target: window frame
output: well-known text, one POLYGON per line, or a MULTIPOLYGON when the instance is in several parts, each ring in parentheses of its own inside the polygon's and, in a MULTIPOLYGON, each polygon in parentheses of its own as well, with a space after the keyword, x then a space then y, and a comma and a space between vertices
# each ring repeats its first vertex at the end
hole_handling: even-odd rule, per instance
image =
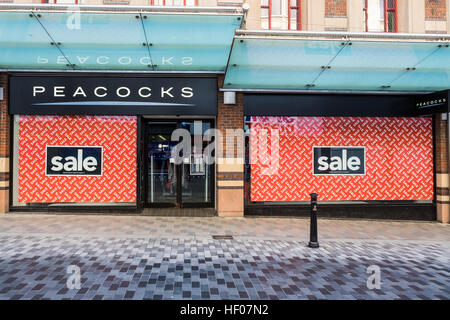
MULTIPOLYGON (((155 5, 155 0, 150 0, 150 5, 155 5)), ((183 0, 183 6, 187 6, 187 0, 183 0)), ((195 0, 194 5, 194 6, 198 6, 198 0, 195 0)), ((166 6, 166 0, 163 0, 163 2, 162 6, 166 6)))
MULTIPOLYGON (((58 3, 57 0, 41 0, 41 3, 44 4, 56 4, 58 3)), ((76 1, 72 4, 79 4, 79 0, 73 0, 76 1)))
MULTIPOLYGON (((302 30, 301 25, 301 4, 300 0, 297 0, 297 5, 295 5, 291 4, 291 0, 287 0, 288 24, 288 29, 286 30, 292 30, 291 25, 292 11, 297 10, 297 21, 296 26, 297 28, 293 30, 302 30)), ((261 9, 267 9, 268 11, 268 29, 266 30, 272 30, 272 0, 268 0, 267 5, 265 5, 261 4, 261 9)), ((283 3, 281 3, 281 11, 283 8, 283 3)), ((282 1, 284 0, 279 0, 282 1)))
MULTIPOLYGON (((384 32, 387 33, 397 33, 398 31, 398 15, 397 4, 397 0, 393 0, 394 5, 392 8, 388 7, 388 0, 383 0, 384 8, 384 32), (388 13, 390 12, 394 12, 394 31, 389 31, 388 28, 389 27, 388 23, 388 13)), ((363 9, 365 17, 365 31, 369 33, 368 26, 368 0, 364 0, 364 5, 363 9)))

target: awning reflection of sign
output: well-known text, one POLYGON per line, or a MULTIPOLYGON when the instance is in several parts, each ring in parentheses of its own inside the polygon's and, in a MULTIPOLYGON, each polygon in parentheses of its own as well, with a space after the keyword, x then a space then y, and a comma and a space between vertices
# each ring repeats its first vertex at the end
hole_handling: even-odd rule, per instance
POLYGON ((88 12, 82 5, 77 13, 77 25, 67 25, 75 13, 71 10, 65 10, 60 6, 34 4, 30 6, 23 5, 13 10, 3 11, 4 6, 0 5, 0 69, 77 70, 120 70, 163 71, 195 71, 224 72, 235 31, 241 26, 243 15, 232 8, 213 11, 207 8, 183 9, 190 11, 182 14, 168 8, 165 14, 148 12, 133 7, 126 11, 117 9, 113 12, 107 12, 99 7, 97 12, 88 12))
POLYGON ((449 112, 449 94, 450 90, 446 90, 420 96, 416 101, 416 107, 419 113, 423 115, 430 114, 441 113, 445 113, 449 112))

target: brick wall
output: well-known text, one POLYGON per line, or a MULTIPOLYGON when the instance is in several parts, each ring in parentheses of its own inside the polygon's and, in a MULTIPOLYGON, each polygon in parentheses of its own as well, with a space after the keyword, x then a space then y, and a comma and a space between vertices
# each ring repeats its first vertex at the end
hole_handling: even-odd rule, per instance
MULTIPOLYGON (((226 129, 243 129, 243 123, 244 119, 243 112, 243 94, 239 93, 236 94, 236 105, 223 105, 223 92, 218 92, 218 109, 217 124, 217 128, 221 130, 225 137, 226 129)), ((234 156, 237 156, 239 151, 241 155, 243 150, 243 145, 237 145, 234 143, 235 150, 234 151, 234 156)), ((223 76, 220 76, 218 85, 220 89, 223 85, 223 76)), ((226 139, 223 139, 223 148, 224 156, 226 153, 226 139)))
POLYGON ((0 88, 3 88, 3 97, 4 95, 3 101, 0 101, 0 156, 5 157, 9 157, 9 118, 7 104, 8 106, 8 78, 7 74, 3 73, 4 74, 0 74, 0 88))
POLYGON ((436 169, 436 173, 448 173, 448 138, 447 121, 441 119, 441 115, 436 115, 435 120, 435 139, 436 157, 435 161, 436 169))
POLYGON ((445 20, 446 18, 446 0, 425 0, 425 19, 430 20, 445 20))
POLYGON ((325 0, 325 16, 328 17, 343 17, 347 16, 347 1, 345 0, 325 0))
POLYGON ((435 151, 436 193, 437 215, 437 219, 442 222, 449 223, 450 219, 450 200, 448 166, 448 146, 449 142, 448 137, 448 124, 447 120, 442 120, 441 114, 437 114, 434 119, 435 137, 435 145, 434 143, 435 151))
MULTIPOLYGON (((243 216, 244 212, 244 176, 243 155, 244 144, 235 139, 229 139, 233 146, 234 151, 232 156, 227 156, 227 139, 223 139, 222 143, 223 149, 223 157, 216 156, 217 166, 217 172, 216 176, 217 184, 217 210, 219 216, 243 216)), ((243 93, 236 93, 236 105, 223 105, 223 92, 218 91, 218 106, 217 127, 225 137, 227 129, 243 129, 244 122, 243 105, 243 93)), ((223 76, 219 76, 218 83, 220 89, 223 85, 223 76)))
POLYGON ((9 207, 9 147, 9 124, 10 124, 8 112, 8 75, 5 73, 0 73, 0 88, 3 88, 3 100, 0 100, 0 213, 4 213, 8 211, 9 207))

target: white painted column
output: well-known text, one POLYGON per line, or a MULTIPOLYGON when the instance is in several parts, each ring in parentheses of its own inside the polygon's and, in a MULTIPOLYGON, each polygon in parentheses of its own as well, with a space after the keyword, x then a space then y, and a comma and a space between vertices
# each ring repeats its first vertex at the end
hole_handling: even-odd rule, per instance
POLYGON ((300 2, 302 6, 301 8, 302 12, 302 24, 303 30, 314 31, 324 31, 325 23, 325 0, 304 0, 300 2))
POLYGON ((347 7, 348 27, 348 31, 351 32, 364 32, 365 30, 364 20, 363 1, 357 0, 347 0, 347 7))

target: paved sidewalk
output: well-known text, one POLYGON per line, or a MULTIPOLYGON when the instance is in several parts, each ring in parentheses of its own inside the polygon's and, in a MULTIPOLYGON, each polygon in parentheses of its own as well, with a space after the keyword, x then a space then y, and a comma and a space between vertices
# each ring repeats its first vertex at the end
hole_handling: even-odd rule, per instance
MULTIPOLYGON (((191 217, 155 217, 131 215, 82 215, 16 214, 0 215, 0 234, 8 233, 27 234, 56 234, 90 236, 142 237, 157 238, 181 238, 185 239, 194 238, 209 238, 213 235, 232 235, 236 238, 251 238, 269 240, 307 240, 309 236, 309 219, 303 218, 249 218, 191 217)), ((329 219, 319 218, 318 225, 320 239, 363 239, 396 240, 420 240, 444 242, 450 242, 450 226, 434 222, 389 221, 375 220, 359 220, 329 219)))
POLYGON ((290 218, 183 218, 121 216, 8 214, 0 217, 0 299, 404 299, 450 299, 450 230, 448 225, 422 222, 403 222, 319 219, 320 250, 306 247, 309 231, 309 220, 290 218), (381 272, 381 289, 367 289, 367 267, 377 265, 381 272), (81 273, 81 289, 68 289, 66 283, 70 276, 66 269, 71 265, 79 266, 81 273), (234 240, 213 240, 211 235, 234 235, 234 240))

